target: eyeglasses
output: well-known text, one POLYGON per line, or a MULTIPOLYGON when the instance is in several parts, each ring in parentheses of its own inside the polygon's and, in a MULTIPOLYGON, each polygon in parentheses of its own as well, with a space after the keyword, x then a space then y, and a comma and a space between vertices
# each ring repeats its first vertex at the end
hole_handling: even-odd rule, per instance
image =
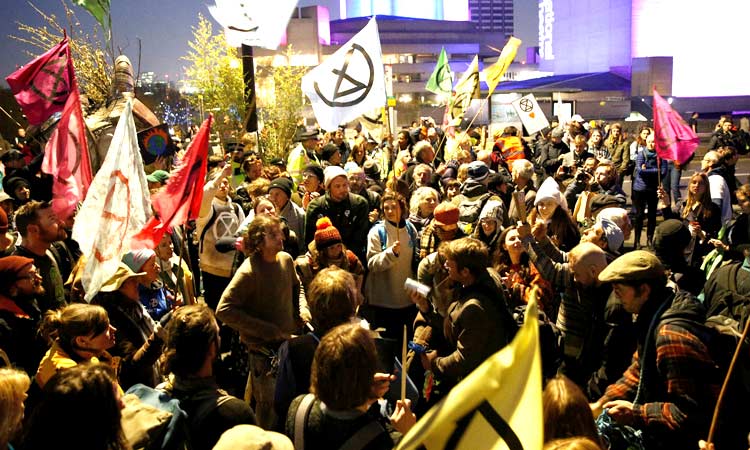
POLYGON ((35 270, 31 271, 28 271, 30 272, 26 275, 17 277, 17 280, 32 280, 38 278, 42 278, 39 272, 35 270))

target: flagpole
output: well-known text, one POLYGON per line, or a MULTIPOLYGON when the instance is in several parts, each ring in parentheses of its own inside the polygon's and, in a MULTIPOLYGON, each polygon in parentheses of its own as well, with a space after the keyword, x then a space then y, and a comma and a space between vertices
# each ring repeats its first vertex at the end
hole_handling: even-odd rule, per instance
MULTIPOLYGON (((9 113, 1 106, 0 107, 0 111, 1 111, 16 124, 19 128, 25 129, 27 128, 22 125, 9 113)), ((45 145, 47 144, 45 144, 32 135, 33 136, 28 136, 32 139, 38 143, 41 147, 41 151, 44 151, 45 145)))
POLYGON ((750 320, 748 320, 745 325, 743 333, 738 343, 719 394, 714 411, 707 440, 707 449, 709 444, 712 443, 716 428, 717 421, 723 399, 726 392, 727 386, 734 370, 737 360, 743 345, 748 336, 748 332, 750 331, 750 320))

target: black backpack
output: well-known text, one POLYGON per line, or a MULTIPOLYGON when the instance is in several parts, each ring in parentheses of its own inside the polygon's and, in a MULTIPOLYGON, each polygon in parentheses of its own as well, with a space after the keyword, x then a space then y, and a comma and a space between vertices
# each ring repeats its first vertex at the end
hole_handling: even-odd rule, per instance
POLYGON ((720 374, 719 383, 723 383, 736 349, 740 345, 739 355, 722 401, 716 435, 719 448, 744 448, 747 444, 748 433, 750 433, 750 421, 746 420, 745 409, 750 400, 750 341, 740 342, 743 330, 750 314, 750 293, 740 294, 737 289, 737 277, 742 265, 741 261, 725 265, 714 271, 706 283, 704 290, 705 304, 707 311, 703 329, 699 331, 699 336, 707 346, 720 374))

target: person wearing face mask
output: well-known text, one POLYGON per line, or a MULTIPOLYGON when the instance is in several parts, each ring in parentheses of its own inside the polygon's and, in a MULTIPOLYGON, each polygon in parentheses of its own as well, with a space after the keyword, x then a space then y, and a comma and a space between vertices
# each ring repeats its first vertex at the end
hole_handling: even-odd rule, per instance
POLYGON ((542 184, 535 197, 535 208, 531 210, 527 220, 531 224, 542 221, 547 227, 549 236, 561 250, 568 251, 578 244, 580 237, 580 233, 576 225, 568 212, 564 199, 554 178, 549 177, 542 184))
POLYGON ((40 388, 44 388, 47 381, 59 371, 87 362, 96 363, 102 362, 112 366, 116 370, 119 363, 119 358, 113 358, 107 351, 116 344, 116 328, 111 325, 106 310, 100 306, 85 304, 74 304, 55 311, 49 311, 45 316, 40 325, 40 332, 51 346, 40 363, 35 379, 40 388))

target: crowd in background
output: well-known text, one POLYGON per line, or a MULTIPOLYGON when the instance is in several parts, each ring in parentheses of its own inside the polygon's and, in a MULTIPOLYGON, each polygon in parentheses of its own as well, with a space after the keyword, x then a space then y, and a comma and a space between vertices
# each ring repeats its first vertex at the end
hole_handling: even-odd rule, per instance
MULTIPOLYGON (((170 431, 162 447, 190 442, 190 448, 392 449, 417 420, 484 361, 511 341, 531 298, 539 304, 544 379, 544 436, 549 448, 610 448, 599 412, 613 423, 642 431, 645 448, 695 448, 706 435, 725 370, 704 325, 709 315, 734 313, 726 298, 750 296, 750 183, 736 178, 737 161, 750 151, 748 123, 722 116, 707 144, 695 153, 696 163, 661 160, 657 155, 654 130, 646 124, 635 128, 577 117, 528 138, 512 125, 490 135, 484 126, 454 133, 425 118, 379 140, 359 129, 320 130, 301 126, 287 158, 265 161, 253 135, 227 143, 210 157, 199 217, 187 226, 169 231, 155 248, 129 251, 90 303, 83 302, 84 256, 70 235, 76 216, 62 221, 51 211, 51 181, 39 171, 43 154, 22 139, 0 157, 4 167, 0 197, 0 347, 6 368, 0 370, 0 448, 130 448, 155 434, 137 433, 133 418, 143 418, 150 399, 164 392, 181 411, 187 432, 170 431), (408 396, 400 398, 396 378, 409 375, 408 396), (411 353, 408 363, 400 360, 404 328, 411 353)), ((732 403, 728 419, 721 423, 717 449, 747 445, 747 427, 732 403)), ((160 160, 146 175, 152 195, 168 184, 173 164, 160 160)))

